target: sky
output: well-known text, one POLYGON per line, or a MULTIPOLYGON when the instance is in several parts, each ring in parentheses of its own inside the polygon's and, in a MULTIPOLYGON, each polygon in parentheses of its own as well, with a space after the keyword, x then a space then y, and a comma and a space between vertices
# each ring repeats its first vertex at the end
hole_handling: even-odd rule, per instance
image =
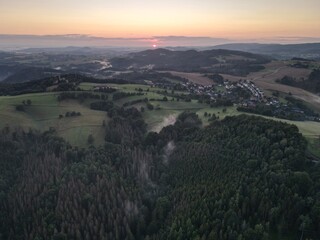
POLYGON ((204 0, 161 0, 155 1, 147 0, 22 0, 0 0, 0 34, 7 35, 64 35, 77 34, 112 39, 118 38, 127 39, 148 39, 144 42, 158 41, 162 44, 168 44, 154 37, 175 36, 197 37, 193 40, 204 37, 215 39, 227 39, 231 41, 264 42, 286 41, 291 42, 312 42, 320 39, 320 0, 204 0))

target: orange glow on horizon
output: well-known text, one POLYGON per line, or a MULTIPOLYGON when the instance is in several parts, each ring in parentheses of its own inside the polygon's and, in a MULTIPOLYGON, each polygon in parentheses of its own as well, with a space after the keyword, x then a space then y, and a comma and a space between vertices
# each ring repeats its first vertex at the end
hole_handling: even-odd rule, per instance
POLYGON ((248 39, 283 37, 320 37, 320 16, 317 12, 320 8, 320 0, 301 1, 295 0, 261 0, 257 1, 247 0, 231 0, 227 2, 217 2, 213 0, 189 0, 185 1, 179 0, 164 0, 160 2, 153 2, 142 0, 131 1, 127 0, 115 1, 95 0, 94 3, 82 0, 70 0, 66 1, 60 0, 51 1, 31 0, 26 1, 18 0, 13 0, 1 3, 0 14, 0 34, 24 34, 47 35, 70 34, 87 34, 95 36, 108 37, 133 38, 157 36, 207 36, 217 38, 248 39))

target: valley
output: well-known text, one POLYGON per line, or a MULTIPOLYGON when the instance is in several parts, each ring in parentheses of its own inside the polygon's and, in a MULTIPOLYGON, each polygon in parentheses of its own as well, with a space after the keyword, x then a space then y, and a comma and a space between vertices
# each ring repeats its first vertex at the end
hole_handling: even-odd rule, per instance
MULTIPOLYGON (((30 128, 42 131, 49 130, 50 128, 55 129, 57 135, 63 137, 73 145, 81 147, 88 147, 87 139, 90 134, 95 138, 94 145, 98 146, 104 143, 103 122, 107 123, 109 118, 105 112, 90 109, 90 104, 96 100, 90 98, 81 100, 69 99, 58 101, 58 97, 62 92, 49 92, 44 93, 24 94, 16 96, 4 96, 0 97, 0 127, 9 126, 13 128, 17 127, 21 127, 26 130, 30 128), (25 99, 30 99, 32 103, 30 106, 26 106, 24 111, 17 111, 16 106, 21 104, 25 99), (65 116, 66 113, 74 111, 82 113, 80 117, 59 118, 59 114, 65 116)), ((112 88, 119 92, 136 94, 143 93, 143 96, 136 95, 124 97, 117 100, 111 100, 115 106, 122 107, 127 103, 133 102, 130 107, 134 107, 140 110, 144 109, 142 113, 144 120, 148 125, 148 130, 159 132, 161 128, 169 125, 174 124, 176 116, 185 111, 196 113, 202 121, 203 127, 210 124, 209 117, 214 115, 218 119, 223 119, 227 116, 234 116, 242 114, 259 115, 257 114, 242 112, 238 111, 236 106, 211 106, 194 98, 189 101, 175 99, 174 102, 168 95, 170 92, 161 87, 139 84, 113 84, 81 82, 79 85, 79 93, 85 92, 103 94, 98 89, 108 88, 112 88), (147 104, 143 99, 148 98, 154 109, 148 109, 147 104), (164 97, 168 98, 168 101, 163 101, 164 97), (138 100, 138 103, 133 103, 138 100)), ((310 140, 318 138, 320 131, 320 122, 306 121, 293 121, 271 117, 262 116, 277 121, 281 121, 298 126, 301 133, 310 140)), ((191 90, 182 90, 174 92, 183 95, 189 95, 191 90)), ((112 99, 112 94, 108 94, 108 99, 112 99)), ((223 86, 218 90, 226 91, 223 86)))
POLYGON ((106 0, 91 1, 79 0, 55 1, 27 0, 0 1, 0 240, 320 240, 320 1, 264 0, 188 1, 106 0))
POLYGON ((295 239, 303 234, 313 240, 319 231, 317 210, 320 203, 317 198, 319 186, 320 131, 319 96, 301 88, 284 85, 278 81, 290 77, 304 81, 319 67, 315 61, 307 68, 296 68, 300 61, 279 61, 245 53, 218 51, 199 53, 200 65, 195 64, 192 59, 197 57, 197 51, 170 53, 165 49, 129 54, 129 58, 116 56, 116 60, 90 60, 90 64, 80 63, 82 71, 72 73, 60 69, 58 74, 50 74, 35 80, 19 78, 19 76, 37 76, 39 68, 30 75, 24 75, 25 69, 0 84, 0 150, 3 155, 0 165, 0 203, 0 237, 9 238, 13 234, 20 239, 52 239, 234 239, 234 235, 241 239, 295 239), (167 66, 165 61, 168 56, 175 64, 167 66), (213 53, 209 64, 206 60, 213 53), (183 65, 178 61, 183 56, 183 65))

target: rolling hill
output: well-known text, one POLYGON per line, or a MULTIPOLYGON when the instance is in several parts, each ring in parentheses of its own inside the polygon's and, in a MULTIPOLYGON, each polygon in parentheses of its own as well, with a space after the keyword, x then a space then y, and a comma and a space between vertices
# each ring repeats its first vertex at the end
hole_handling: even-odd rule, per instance
MULTIPOLYGON (((30 81, 58 75, 63 72, 61 72, 61 71, 49 68, 22 66, 17 66, 11 67, 13 66, 0 66, 0 74, 3 73, 3 77, 2 81, 5 83, 17 83, 30 81)), ((1 79, 1 74, 0 76, 0 81, 1 79)))
POLYGON ((320 70, 313 70, 307 79, 303 79, 303 81, 298 81, 297 79, 290 77, 286 76, 281 79, 280 78, 277 82, 290 86, 301 88, 314 93, 319 93, 320 91, 320 70))
POLYGON ((218 50, 198 51, 194 50, 180 51, 172 51, 165 49, 156 49, 154 50, 148 50, 136 53, 132 53, 125 57, 118 57, 110 60, 113 68, 122 70, 133 69, 144 69, 165 70, 191 72, 209 72, 226 73, 234 75, 243 76, 249 73, 263 69, 261 65, 270 62, 269 58, 263 56, 245 52, 225 50, 218 50))
POLYGON ((295 44, 269 44, 247 43, 236 43, 234 44, 229 44, 219 45, 212 48, 213 49, 224 49, 236 51, 243 51, 258 54, 270 55, 277 58, 282 59, 286 59, 296 57, 301 57, 309 59, 320 59, 320 43, 295 44))

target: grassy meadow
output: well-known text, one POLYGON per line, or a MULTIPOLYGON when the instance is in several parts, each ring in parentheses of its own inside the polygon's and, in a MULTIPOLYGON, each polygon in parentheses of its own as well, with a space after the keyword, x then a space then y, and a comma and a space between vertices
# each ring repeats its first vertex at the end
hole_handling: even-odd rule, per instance
POLYGON ((72 144, 82 147, 86 146, 88 135, 92 134, 97 144, 102 143, 104 138, 102 128, 102 124, 103 120, 107 121, 108 119, 105 112, 91 110, 85 103, 81 104, 77 101, 73 100, 58 102, 56 94, 52 93, 42 93, 40 94, 30 94, 8 97, 0 97, 0 128, 4 127, 8 125, 11 127, 21 127, 24 129, 34 128, 43 131, 50 129, 51 127, 55 128, 59 136, 63 137, 72 144), (21 101, 30 99, 32 103, 30 106, 25 106, 25 111, 17 111, 15 107, 23 102, 21 101), (66 112, 73 112, 71 111, 80 112, 81 116, 59 118, 60 114, 64 116, 66 112))
MULTIPOLYGON (((0 128, 4 127, 8 125, 12 127, 21 127, 25 129, 33 128, 42 131, 55 128, 58 135, 64 138, 75 146, 84 147, 88 146, 87 141, 89 135, 92 134, 94 138, 94 145, 101 145, 104 141, 104 132, 102 124, 103 121, 109 122, 106 112, 91 110, 90 103, 97 100, 86 100, 80 103, 78 100, 65 100, 60 102, 56 99, 58 93, 48 92, 44 93, 27 94, 16 96, 4 96, 0 97, 0 128), (25 105, 25 111, 17 111, 16 106, 22 104, 22 101, 27 101, 28 99, 32 102, 30 106, 25 105), (59 118, 59 114, 65 116, 66 112, 73 112, 71 111, 80 112, 81 116, 59 118)), ((156 108, 153 110, 148 110, 145 103, 139 103, 132 105, 139 109, 143 106, 145 110, 142 114, 148 126, 148 131, 160 131, 162 127, 174 123, 174 119, 183 111, 191 111, 197 113, 205 126, 209 124, 208 117, 204 117, 206 111, 209 114, 214 114, 222 119, 228 116, 232 116, 242 114, 236 110, 236 107, 227 107, 224 112, 222 107, 211 108, 207 105, 193 100, 191 102, 179 101, 173 101, 168 97, 169 101, 153 101, 149 102, 156 108)), ((316 141, 320 134, 320 123, 307 121, 299 122, 266 117, 277 121, 281 121, 296 125, 309 142, 309 150, 320 156, 316 141)), ((150 89, 142 96, 134 96, 126 97, 113 102, 115 105, 121 107, 124 103, 145 98, 161 99, 165 96, 155 92, 161 89, 151 87, 147 85, 143 85, 125 84, 121 85, 113 84, 106 84, 109 86, 125 92, 135 92, 137 87, 145 90, 150 89)), ((79 88, 89 91, 98 84, 88 83, 81 83, 79 88)), ((113 94, 108 94, 111 101, 113 94)))

